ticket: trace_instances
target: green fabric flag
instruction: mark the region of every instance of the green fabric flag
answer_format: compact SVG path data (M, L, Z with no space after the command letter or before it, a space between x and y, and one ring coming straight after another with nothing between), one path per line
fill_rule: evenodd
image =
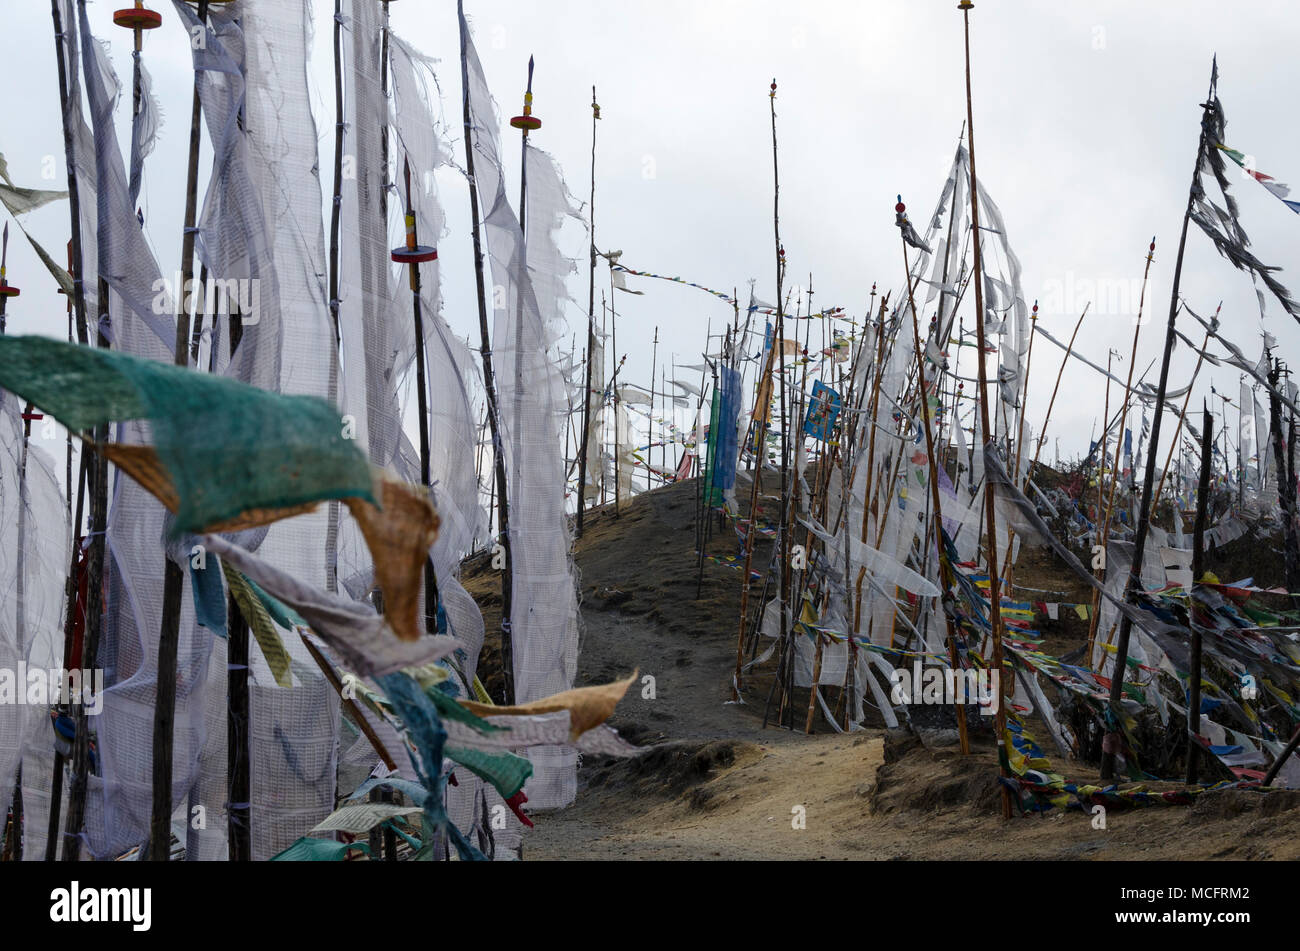
M491 784L503 798L508 800L520 791L533 771L532 763L524 757L508 752L493 753L447 745L444 750L446 757L465 767L485 781Z
M272 857L271 861L343 861L350 850L358 850L368 855L370 854L368 845L363 843L346 843L320 838L304 837L299 839L282 852Z
M369 461L353 441L346 439L339 411L322 398L279 395L227 378L114 352L35 336L0 337L0 386L35 404L71 430L81 432L106 423L144 419L151 423L155 451L178 496L174 532L199 532L253 510L283 509L328 499L359 498L374 502Z

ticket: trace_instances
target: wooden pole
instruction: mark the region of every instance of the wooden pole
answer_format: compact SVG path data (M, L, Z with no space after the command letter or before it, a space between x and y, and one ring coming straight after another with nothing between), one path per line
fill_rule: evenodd
M81 657L82 666L95 665L98 655L103 619L103 579L107 518L108 472L107 457L98 449L108 438L108 426L100 426L95 429L94 469L91 484L91 528L87 564L87 585L85 631ZM74 706L73 776L69 791L69 803L63 850L63 861L79 861L90 765L89 744L89 727L86 706L83 702ZM98 299L107 310L109 296L107 282L101 276L98 287ZM99 348L108 348L108 342L100 329L97 335Z
M614 500L614 517L619 519L621 512L621 458L619 406L620 402L617 379L623 362L618 358L617 335L617 318L614 302L613 270L611 265L608 309L611 345L616 363L612 387L610 391L612 401L614 421L613 434ZM602 303L604 306L604 295L602 291Z
M380 214L383 225L385 238L387 238L389 221L388 212L390 182L389 130L388 126L390 59L390 37L389 0L381 0L382 12L381 41L381 93L383 101L384 117L380 139L382 179L379 195ZM471 175L471 189L473 184Z
M419 262L409 263L409 284L412 293L416 359L416 375L421 483L427 493L432 481L429 431L429 417L424 330L422 317L421 280ZM436 573L431 559L426 552L424 560L425 604L425 626L429 634L436 634L437 624L438 591ZM414 251L419 247L417 221L414 211L409 158L404 158L403 173L407 199L406 216L407 250Z
M781 523L779 564L781 573L778 594L779 613L782 621L782 645L776 681L780 683L788 662L790 621L789 614L789 538L785 528L788 485L788 421L786 417L786 378L782 359L780 369L779 392L782 433L780 476ZM771 84L770 103L774 180L773 204L774 244L776 267L777 319L773 342L773 352L784 348L784 327L785 305L782 293L785 261L784 250L780 240L779 223L779 174L775 106L777 86L775 78ZM764 726L767 718L765 710Z
M933 515L933 535L937 553L943 598L947 597L954 582L948 557L943 542L943 517L933 430L924 368L925 354L920 335L906 240L902 240L903 255L908 285L908 303L911 310L918 386L927 450L928 477ZM956 631L950 611L944 607L943 611L947 633L949 662L954 674L960 670L958 656ZM954 696L953 702L962 755L969 754L970 750L964 703ZM906 212L901 197L897 208L900 219Z
M1027 400L1032 361L1033 346L1036 335L1036 330L1038 315L1038 304L1035 300L1031 314L1031 335L1026 362L1023 385L1021 392L1021 405L1015 447L1015 466L1013 480L1017 485L1023 485L1020 481L1021 467L1021 461L1024 454L1022 448L1025 418L1027 414ZM1026 467L1026 483L1028 480L1028 472Z
M1163 486L1175 451L1178 447L1185 416L1192 394L1192 388L1199 374L1200 369L1204 361L1204 352L1210 338L1210 334L1208 330L1204 337L1202 345L1186 396L1179 414L1179 418L1153 499L1153 510L1157 508L1162 495ZM1222 301L1216 311L1216 318L1222 306Z
M66 499L71 535L73 541L69 569L65 579L65 618L63 660L63 669L70 669L74 638L74 630L78 589L77 564L86 488L88 453L79 453L79 475L77 484L75 518L73 514L72 434L69 430L65 435ZM65 757L57 750L54 759L46 846L44 861L53 861L56 853L62 797ZM73 295L68 294L66 302L69 344L74 340ZM68 245L68 262L70 275L76 273L72 255L72 241ZM67 705L61 703L56 707L58 714L67 715Z
M398 765L362 712L354 699L344 696L344 685L336 670L313 643L299 630L300 639L327 680L339 695L343 706L360 731L365 736L380 759L391 772L396 772Z
M869 428L866 458L867 471L865 477L862 520L860 530L860 540L864 545L868 542L870 525L874 507L875 478L877 466L875 451L876 445L876 420L879 408L879 397L885 369L886 335L885 321L889 297L887 292L881 299L877 320L875 365L876 371L872 386L865 423ZM846 668L842 697L849 697L856 688L855 677L857 658L857 637L861 634L862 611L862 587L867 568L863 564L858 570L856 577L853 629L853 636L849 638L849 663ZM846 701L846 728L852 712ZM864 329L864 347L866 342Z
M21 448L17 473L18 483L18 509L16 531L17 540L15 564L15 630L18 657L23 658L27 655L25 612L25 561L24 540L27 533L27 519L28 495L26 485L27 463L33 405L29 400L22 414ZM3 861L21 861L23 856L23 828L24 806L22 791L22 765L20 757L13 787L6 806L11 817L2 857ZM0 291L7 286L6 275L8 223L3 228L3 248L0 252ZM8 295L0 292L0 335L5 334L5 317Z
M251 862L251 768L249 727L250 699L249 683L250 635L249 628L233 595L228 598L227 663L228 706L227 717L228 859L233 862Z
M600 109L596 97L596 88L593 84L592 121L591 177L589 212L590 236L589 259L589 301L587 335L587 357L585 363L585 377L579 469L579 484L578 503L575 526L575 538L581 538L583 531L588 465L592 381L593 369L592 361L595 350L594 289L597 252L595 244L595 194L596 138L597 122L600 118ZM651 382L652 394L654 381L652 372ZM603 378L603 366L600 374Z
M1290 477L1290 469L1287 450L1284 445L1285 436L1280 401L1277 394L1282 372L1280 363L1275 359L1268 373L1270 388L1270 413L1273 449L1278 475L1278 487L1279 503L1283 518L1284 556L1286 588L1293 592L1300 590L1300 546L1296 534L1296 488L1294 478Z
M77 341L83 345L90 344L88 329L82 265L83 257L78 180L76 176L75 140L73 134L74 117L70 110L71 93L64 44L65 37L59 0L50 0L56 48L60 98L63 116L63 130L71 222L70 261L73 286L72 303L76 319ZM72 56L78 55L73 49Z
M148 856L149 861L168 861L170 857L172 799L173 741L180 617L184 578L183 570L168 556L165 567L161 630L159 638L155 712L153 730L153 774L152 807ZM185 299L193 280L199 156L201 136L201 103L197 73L193 91L181 264L181 285L178 292L174 361L177 366L188 367L190 318ZM206 22L209 0L200 0L197 13L201 22Z
M992 443L989 412L985 352L985 313L982 290L982 263L971 82L969 30L969 12L973 7L971 0L961 0L959 7L963 13L971 204L972 208L973 276L976 298L976 324L978 351L979 407L984 438ZM1009 770L1006 748L1006 706L1004 688L1001 683L1003 670L1002 624L998 570L995 493L986 485L985 506L988 539L987 548L990 582L990 620L992 640L992 668L998 675L999 701L995 720L1000 774L1005 778ZM1006 784L1000 786L1003 819L1011 818L1011 798Z
M1090 307L1090 302L1085 307L1073 331L1059 370L1036 446L1034 458L1026 472L1026 482L1032 478L1034 468L1038 463L1042 447L1063 374L1073 349L1073 345L1083 321Z
M1108 551L1108 527L1103 522L1105 464L1108 456L1108 444L1110 423L1109 406L1112 361L1115 354L1115 350L1109 350L1106 377L1106 393L1102 417L1103 429L1098 456L1099 462L1097 468L1097 505L1094 523L1096 530L1093 544L1102 546L1102 557L1099 580L1104 584L1105 578L1105 556ZM1087 651L1088 663L1091 665L1097 627L1100 590L1095 588L1092 596ZM1117 445L1122 445L1122 421L1121 423L1121 438L1117 439ZM1079 498L1083 498L1084 492L1081 488ZM1130 380L1132 366L1130 362ZM1115 479L1112 472L1112 484Z
M658 327L657 324L654 329L654 336L652 344L652 362L650 376L650 411L647 429L646 463L647 469L647 491L654 487L651 477L653 473L653 458L655 415L655 371L657 363Z
M1200 162L1207 144L1205 126L1203 121L1200 135L1191 186L1182 226L1173 282L1166 336L1146 467L1142 501L1136 526L1133 560L1125 592L1125 601L1131 603L1140 581L1153 495L1155 464L1163 415L1170 360L1174 343L1179 289L1188 228L1198 186ZM1130 616L1126 613L1121 620L1109 701L1107 733L1104 739L1100 778L1113 780L1120 739L1118 725L1123 714L1121 704L1132 624ZM1215 81L1213 77L1204 110L1212 108Z
M101 453L95 453L93 474L89 473L91 496L91 533L87 556L87 579L86 618L83 649L83 663L93 663L98 651L102 622L102 588L107 510L107 460ZM63 44L64 35L58 1L51 0L58 57L61 102L63 106L66 163L68 168L72 245L75 270L73 295L79 342L89 345L89 331L83 282L80 210L72 129L67 67ZM72 760L73 775L69 793L69 809L63 852L64 861L79 859L89 772L88 726L84 704L79 704L74 711L75 731ZM107 286L101 277L98 290L100 305L107 309ZM76 591L76 557L74 552L71 587L73 599ZM99 442L107 437L107 426L95 429L94 438ZM96 345L102 348L109 345L101 330L96 332Z
M340 315L340 238L343 178L342 173L343 153L345 142L343 67L342 63L343 23L342 0L336 0L333 30L333 47L335 110L336 121L334 142L333 181L330 223L329 269L329 307L334 333L334 345L330 353L328 392L331 402L337 398L338 378L342 346ZM326 589L332 593L337 591L337 559L331 556L336 552L340 513L339 500L329 500L325 547ZM381 120L381 127L386 138L386 124Z
M1116 491L1119 481L1125 426L1130 405L1137 350L1144 308L1145 294L1148 285L1149 273L1154 254L1155 240L1154 235L1147 254L1138 313L1135 325L1123 400L1119 416L1120 423L1117 437L1111 476L1110 489L1105 502L1104 514L1099 510L1098 524L1100 537L1098 542L1102 547L1102 568L1104 572L1107 561L1109 545L1109 533ZM1094 590L1089 631L1087 658L1091 664L1093 647L1099 620L1100 590Z
M1207 407L1203 407L1202 455L1194 531L1193 554L1193 585L1190 593L1188 614L1191 634L1189 680L1189 701L1187 717L1187 766L1186 783L1191 785L1197 782L1197 768L1199 724L1199 714L1201 703L1202 644L1204 628L1200 620L1203 613L1197 597L1204 571L1204 535L1210 488L1213 439L1213 418Z
M1023 385L1020 391L1020 410L1014 451L1015 455L1012 481L1023 488L1029 483L1029 467L1026 467L1025 482L1020 482L1021 462L1024 455L1023 446L1024 425L1027 412L1028 387L1032 363L1032 355L1038 316L1038 304L1035 300L1031 314L1031 335L1024 373ZM1009 542L1003 567L1003 573L1007 576L1008 584L1012 583L1014 568L1012 559L1013 543L1015 537L1014 530L1009 530L1008 535Z
M744 558L735 669L733 674L732 701L739 702L742 677L743 653L749 599L751 588L751 568L758 518L759 485L766 439L760 430L765 428L755 424L753 453L758 458L752 473L747 529L744 540ZM768 354L756 388L761 395L770 384L776 352L776 341L774 340ZM755 413L766 415L756 404Z
M502 576L501 650L504 686L502 700L505 705L513 704L514 686L510 619L512 611L512 564L509 534L509 506L498 402L487 313L479 204L474 168L474 150L472 133L467 56L468 30L463 11L463 0L458 0L463 101L463 114L467 175L469 182L474 260L484 380L494 452L499 520L499 543L502 547L505 567Z

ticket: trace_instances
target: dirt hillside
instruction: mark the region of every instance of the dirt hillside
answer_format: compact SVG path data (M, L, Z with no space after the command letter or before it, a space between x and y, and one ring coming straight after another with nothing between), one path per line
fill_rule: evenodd
M524 859L1004 859L1033 858L1300 859L1300 793L1219 793L1202 796L1191 807L1157 806L1108 813L1104 830L1079 809L1002 820L991 735L977 736L972 754L963 758L954 745L928 749L916 735L880 728L847 735L833 733L818 710L812 737L801 732L809 692L795 692L796 731L761 725L776 662L770 661L747 680L742 704L728 703L735 659L741 572L706 559L701 577L696 552L694 482L640 495L615 518L612 505L587 514L586 532L576 547L585 628L579 662L578 685L607 681L637 670L654 678L653 691L634 685L610 722L630 741L655 748L630 762L588 757L579 768L579 801L568 810L536 816L537 828L525 838ZM484 609L489 633L500 623L499 576L481 560L466 567L463 580ZM1024 584L1075 591L1076 587L1046 558L1016 568ZM1072 618L1045 632L1052 650L1064 651L1086 639L1086 624ZM1055 769L1076 782L1097 782L1096 770L1048 751ZM706 553L724 555L737 552L735 528L715 525ZM499 683L499 643L490 636L480 668L492 693ZM754 565L766 564L769 544L759 545Z

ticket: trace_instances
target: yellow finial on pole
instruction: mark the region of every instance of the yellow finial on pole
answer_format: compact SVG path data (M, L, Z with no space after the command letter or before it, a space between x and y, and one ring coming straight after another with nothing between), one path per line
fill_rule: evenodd
M524 98L524 106L522 115L510 118L510 125L515 128L520 129L526 139L529 132L539 129L542 125L541 120L532 115L533 94L531 90L534 67L534 58L530 56L528 72L528 83ZM595 106L593 96L593 105L597 112L598 118L598 106Z

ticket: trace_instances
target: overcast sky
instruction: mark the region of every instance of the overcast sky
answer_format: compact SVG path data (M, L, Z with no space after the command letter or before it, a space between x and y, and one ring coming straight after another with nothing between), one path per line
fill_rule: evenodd
M585 202L589 188L592 84L601 105L596 176L597 244L624 250L623 264L727 290L756 278L758 297L773 300L772 173L768 86L776 77L781 173L781 222L790 282L803 284L811 272L817 307L839 305L860 316L874 281L884 290L901 288L902 262L892 208L900 192L918 223L933 209L965 118L961 15L954 0L858 3L661 0L657 3L471 0L466 4L489 81L505 117L519 111L528 55L536 55L535 110L545 123L532 142L556 156L575 195ZM1158 357L1212 53L1217 51L1230 146L1255 156L1258 168L1300 188L1300 129L1293 119L1300 17L1289 3L1039 3L979 0L971 16L978 177L1004 212L1008 236L1023 265L1025 298L1039 298L1045 327L1064 340L1087 301L1094 300L1078 348L1103 365L1109 348L1128 353L1147 243L1158 239L1137 371ZM55 52L47 2L8 0L0 70L5 120L0 145L17 185L62 189L65 183ZM192 76L187 43L170 3L150 0L166 23L146 39L145 54L165 114L162 141L147 165L142 201L149 236L165 274L178 262ZM694 289L632 278L644 298L620 294L619 353L629 353L627 379L645 382L655 326L664 350L698 363L706 326L731 320L730 307ZM1189 238L1182 293L1206 317L1223 299L1224 332L1254 358L1260 351L1260 321L1250 278L1223 261L1193 225ZM456 11L453 0L406 0L391 4L393 29L440 60L443 102L462 162ZM1232 179L1255 251L1300 296L1300 218L1248 178ZM465 183L446 176L441 179L450 232L439 240L447 317L459 334L477 337ZM8 278L25 292L11 307L10 332L65 333L64 300L13 227ZM1101 410L1105 381L1081 364L1070 365L1051 427L1064 455L1086 450L1089 429ZM311 66L324 168L329 169L333 118L330 1L315 0L316 56ZM1042 419L1062 353L1041 339L1035 346L1028 414L1032 425ZM111 46L119 75L130 84L130 35L110 24L119 1L91 4L91 25ZM65 203L28 215L28 227L59 259L68 234ZM1268 325L1285 360L1296 351L1300 331L1272 300ZM574 334L581 334L587 293L585 259L572 282ZM1197 396L1213 382L1236 399L1237 371L1206 368ZM1175 356L1170 386L1184 384L1196 360L1184 352Z

